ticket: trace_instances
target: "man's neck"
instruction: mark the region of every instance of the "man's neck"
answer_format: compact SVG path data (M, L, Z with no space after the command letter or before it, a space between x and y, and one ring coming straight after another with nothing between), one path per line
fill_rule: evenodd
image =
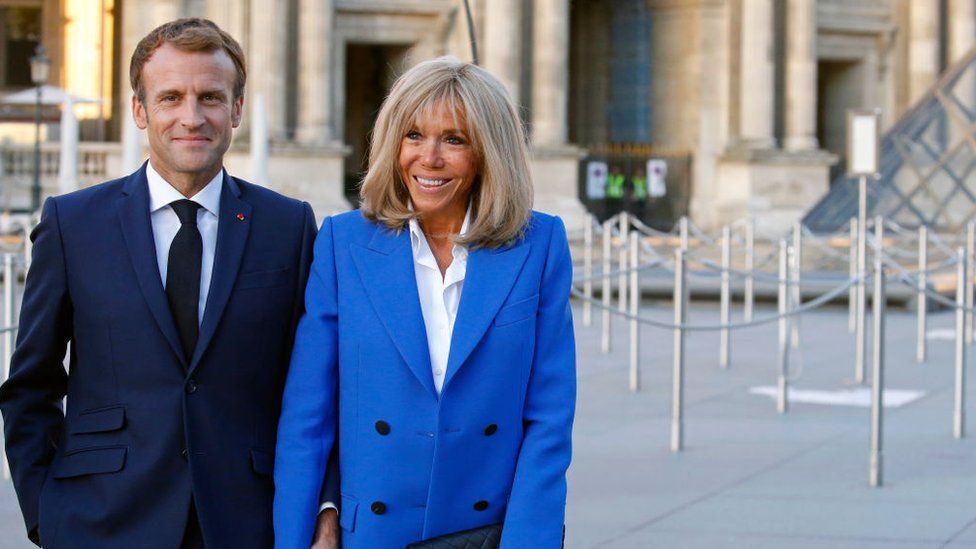
M155 164L152 164L153 167L162 178L166 182L187 198L191 198L207 186L220 171L223 166L217 166L216 168L201 172L192 173L182 172L173 172L162 169Z

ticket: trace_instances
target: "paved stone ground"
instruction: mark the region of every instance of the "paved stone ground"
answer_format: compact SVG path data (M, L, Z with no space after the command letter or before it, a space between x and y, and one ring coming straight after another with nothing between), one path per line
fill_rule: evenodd
M893 309L888 316L887 388L925 390L924 397L900 408L886 409L884 486L876 489L867 486L869 409L795 403L786 415L777 415L772 399L748 393L750 387L775 384L776 325L772 324L733 333L731 369L718 369L718 333L697 333L689 337L686 388L686 450L678 455L669 452L671 332L645 327L642 340L643 391L634 395L627 390L627 330L618 323L619 337L610 356L599 353L599 326L583 327L578 309L579 398L567 515L567 548L721 547L798 548L976 548L976 427L970 429L971 437L958 442L951 437L952 385L952 341L931 340L929 362L919 365L914 362L914 314ZM846 307L808 313L802 320L802 348L793 358L796 389L840 390L853 388L853 338L847 331ZM23 539L21 522L10 482L0 482L0 549L31 547ZM690 315L691 322L717 322L715 302L693 305ZM931 329L952 328L953 315L945 311L931 316ZM644 313L670 320L669 304L649 304ZM759 307L757 315L772 314L770 307ZM971 374L968 394L976 401Z

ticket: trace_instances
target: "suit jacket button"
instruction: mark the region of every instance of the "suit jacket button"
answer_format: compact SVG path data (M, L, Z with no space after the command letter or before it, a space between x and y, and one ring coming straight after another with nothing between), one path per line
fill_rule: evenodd
M197 383L194 379L190 379L187 383L185 389L188 394L192 394L196 392L198 388L198 384Z
M491 436L497 432L498 428L497 424L492 423L487 426L484 430L484 435L487 436Z
M473 505L474 510L479 511L484 511L489 508L489 504L488 502L484 500L480 500Z
M371 509L374 514L379 515L383 515L386 511L386 505L380 501L376 501L371 504Z
M181 456L185 461L188 457L188 450L185 448L184 447L181 451Z
M381 435L385 436L389 434L391 430L389 423L388 422L380 420L375 423L375 428L377 432Z

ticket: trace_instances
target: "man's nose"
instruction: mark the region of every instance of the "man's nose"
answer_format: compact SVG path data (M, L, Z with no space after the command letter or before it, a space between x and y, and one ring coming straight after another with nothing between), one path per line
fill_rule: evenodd
M202 109L198 101L193 98L187 98L183 103L180 115L180 122L184 127L193 128L200 127L204 122L205 118L204 118Z

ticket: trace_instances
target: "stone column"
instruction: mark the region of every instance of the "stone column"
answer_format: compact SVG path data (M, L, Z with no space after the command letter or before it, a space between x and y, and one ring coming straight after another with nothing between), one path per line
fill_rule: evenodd
M534 4L533 23L534 39L532 59L533 84L532 97L532 142L536 147L559 146L566 143L568 134L567 123L568 93L569 0L536 0Z
M948 11L948 30L949 36L948 49L949 63L954 63L961 59L976 43L976 0L949 0Z
M817 61L815 43L817 29L816 14L816 4L814 0L788 0L787 11L786 110L785 116L786 126L785 148L792 150L809 150L818 148L816 135L817 81Z
M494 74L505 86L514 102L518 104L520 96L521 36L520 22L521 18L521 0L492 0L485 3L483 51L483 67Z
M910 20L909 37L909 100L913 104L921 98L936 81L939 71L939 0L912 0L909 5Z
M217 24L222 29L228 33L240 43L244 47L245 33L247 26L247 11L246 0L222 0L218 1L210 0L205 7L205 12L206 16Z
M286 67L287 17L286 4L273 0L251 0L249 18L250 33L245 47L247 52L249 81L249 91L251 95L262 94L265 98L267 109L268 134L272 143L284 138L286 97L285 76Z
M334 0L300 0L299 43L299 124L296 139L303 144L317 146L331 142L334 138L332 97L329 74L332 65L331 61L334 15Z
M750 148L767 149L775 146L774 134L773 98L774 86L773 43L773 11L772 0L749 0L742 2L741 46L739 83L740 87L740 136L742 143Z

